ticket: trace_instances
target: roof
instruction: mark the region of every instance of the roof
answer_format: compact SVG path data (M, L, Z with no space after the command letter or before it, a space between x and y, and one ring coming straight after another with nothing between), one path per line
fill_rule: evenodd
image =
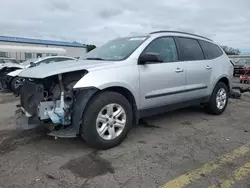
M87 48L85 44L81 44L73 42L56 41L50 40L33 39L29 38L14 37L6 36L0 36L0 41L7 42L23 43L36 44L50 45L59 46L77 47Z
M186 32L178 31L174 31L168 30L170 31L166 30L161 30L163 31L157 31L149 33L151 34L166 33L176 33L188 35L199 37L207 40L212 41L211 39L205 37L195 34Z

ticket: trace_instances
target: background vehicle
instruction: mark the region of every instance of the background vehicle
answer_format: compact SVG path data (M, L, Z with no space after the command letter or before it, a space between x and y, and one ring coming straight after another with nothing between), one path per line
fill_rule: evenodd
M14 65L19 64L19 63L16 59L12 58L10 58L0 57L0 61L1 67L2 69L2 66L7 65L11 65L9 64Z
M1 87L5 88L7 87L6 82L6 76L8 73L18 69L22 68L22 67L19 62L15 59L11 58L0 57L0 79Z
M234 63L235 64L234 67L234 75L239 74L250 74L250 59L242 59Z
M20 64L22 68L19 68L19 69L8 73L7 76L6 80L7 84L11 90L15 93L18 93L20 87L24 81L24 79L19 77L18 76L19 73L28 68L37 66L43 64L49 64L49 63L65 61L70 60L76 60L76 59L72 57L62 56L48 56L48 57L32 59L30 59Z
M171 110L185 107L196 104L202 104L209 113L217 115L221 114L226 108L233 75L233 66L224 51L211 40L197 35L182 32L170 31L161 31L151 33L146 36L119 38L111 41L86 54L83 59L74 62L56 63L35 67L22 71L19 76L27 78L23 87L20 99L22 107L20 111L26 114L29 122L38 123L51 121L55 126L55 130L50 133L51 136L64 137L75 137L79 134L90 146L101 149L108 149L121 143L125 138L133 123L137 123L140 118Z

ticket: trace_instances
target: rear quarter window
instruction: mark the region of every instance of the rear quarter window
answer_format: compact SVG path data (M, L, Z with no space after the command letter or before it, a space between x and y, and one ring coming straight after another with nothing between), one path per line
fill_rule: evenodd
M212 43L200 40L199 41L199 42L203 50L205 57L205 59L214 59L221 56L222 54L223 56L223 53L221 49L216 45Z

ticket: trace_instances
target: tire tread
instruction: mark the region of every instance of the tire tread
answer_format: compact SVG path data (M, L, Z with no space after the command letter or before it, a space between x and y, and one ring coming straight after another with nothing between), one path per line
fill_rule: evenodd
M127 134L130 129L132 125L132 109L130 104L126 98L122 95L118 93L109 91L102 91L104 92L100 92L93 96L93 97L88 103L84 112L83 117L83 123L80 129L80 134L82 138L86 141L88 145L94 148L99 149L108 149L114 147L118 145L126 138ZM102 108L109 103L113 103L111 102L118 103L123 106L124 109L126 113L127 118L127 122L122 134L118 137L115 139L111 141L107 141L100 138L96 131L96 127L95 123L97 114L98 114L101 109Z

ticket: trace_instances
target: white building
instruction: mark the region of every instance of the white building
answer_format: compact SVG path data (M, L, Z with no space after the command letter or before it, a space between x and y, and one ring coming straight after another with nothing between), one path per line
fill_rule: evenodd
M65 55L73 57L79 57L84 55L87 51L87 45L71 42L55 41L25 38L15 37L4 36L0 36L0 45L5 46L13 46L33 47L43 47L42 50L45 47L49 48L47 49L55 48L55 51L58 51L58 49L62 49L66 50L66 54L63 55ZM0 50L0 56L8 57L17 59L18 60L23 61L27 59L33 58L42 57L53 55L60 55L58 54L53 52L53 50L47 50L49 51L45 53L43 52L31 52L27 50L27 52L23 52L23 50L18 52L8 51L8 49L4 50Z

